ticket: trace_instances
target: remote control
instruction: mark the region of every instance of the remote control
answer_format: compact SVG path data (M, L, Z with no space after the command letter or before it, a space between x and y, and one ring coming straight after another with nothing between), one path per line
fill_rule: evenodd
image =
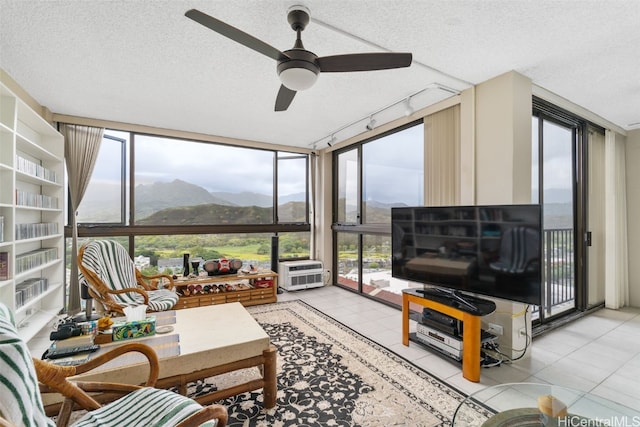
M96 344L97 345L87 345L70 348L66 348L58 349L52 348L48 349L43 356L43 359L47 358L50 359L57 359L72 356L76 354L90 352L94 352L100 348L100 346Z

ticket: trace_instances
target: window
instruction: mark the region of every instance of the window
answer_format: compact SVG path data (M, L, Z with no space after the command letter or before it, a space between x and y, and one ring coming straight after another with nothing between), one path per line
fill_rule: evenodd
M79 235L84 239L117 239L136 257L151 271L162 270L168 261L158 261L181 257L184 252L205 259L221 257L239 258L245 263L267 268L271 266L271 242L273 236L279 236L279 256L285 258L308 258L310 254L309 194L309 159L307 154L237 146L112 130L105 130L100 152L84 198L79 208ZM72 235L68 227L66 237Z
M424 139L422 122L417 122L335 153L335 176L334 203L336 207L334 224L335 262L337 274L336 284L393 304L400 304L400 291L407 286L406 282L391 278L391 231L390 227L391 207L422 205L424 198Z
M278 234L279 256L280 259L296 259L308 257L310 248L310 233L300 233L286 232Z
M146 274L178 274L182 273L184 254L189 254L191 260L200 259L204 261L211 259L240 259L243 263L243 267L248 269L250 265L260 268L270 268L271 256L270 235L265 233L251 234L239 233L237 234L180 235L139 236L135 238L134 253L134 259L139 269Z
M95 224L125 224L126 218L126 179L127 165L125 161L128 145L129 133L111 131L105 132L91 178L78 209L77 220L78 224L86 223Z
M423 159L423 126L414 126L367 143L362 146L363 190L362 204L363 208L363 223L381 223L390 224L390 207L396 205L416 206L423 204L424 182Z
M136 135L134 147L135 157L135 224L143 225L267 224L273 224L274 152L215 144L142 135Z
M358 149L352 149L338 154L337 159L337 194L336 212L338 223L357 223L359 215L358 212L358 186L359 182L358 173Z
M307 198L309 185L308 186L307 156L292 153L278 152L278 167L277 187L278 193L278 223L304 223L308 222Z

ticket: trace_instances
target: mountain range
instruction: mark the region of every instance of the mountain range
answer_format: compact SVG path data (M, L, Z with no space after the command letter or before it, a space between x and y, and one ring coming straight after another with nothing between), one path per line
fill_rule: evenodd
M226 191L210 192L201 186L178 179L168 182L157 182L150 184L140 184L135 187L135 209L136 224L181 224L187 221L191 224L229 223L232 218L234 223L272 223L273 196L246 191L235 193ZM120 222L120 188L118 184L95 183L92 189L84 197L78 217L80 223ZM304 221L306 214L304 210L305 200L305 192L279 196L279 209L287 221Z
M178 179L168 182L159 182L137 185L135 189L136 224L172 225L187 224L262 224L271 223L273 219L272 196L247 191L235 193L226 191L210 192L201 186ZM94 188L83 200L78 220L85 223L96 222L117 222L120 215L120 207L118 203L105 202L119 200L120 186L114 185L102 184L99 189ZM558 197L545 197L545 228L564 228L571 226L571 203L549 203L550 199L554 201L566 199L567 194L553 194ZM282 222L290 222L305 221L305 192L280 196L279 210ZM383 203L369 200L366 205L367 223L389 223L390 207L405 205L399 203ZM355 206L347 206L349 213L355 211Z

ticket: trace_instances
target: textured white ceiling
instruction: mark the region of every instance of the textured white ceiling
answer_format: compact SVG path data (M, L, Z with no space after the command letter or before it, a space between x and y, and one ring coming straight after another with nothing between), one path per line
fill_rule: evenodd
M179 0L93 1L83 0L0 0L0 66L41 104L58 113L295 146L309 147L338 129L434 84L460 90L513 69L531 78L533 82L628 130L640 121L640 0L579 1L575 0L455 0L451 1L407 0L259 0L189 1ZM287 112L273 112L275 97L280 84L272 60L227 39L186 18L183 12L194 7L249 33L283 51L292 47L296 36L285 19L288 7L299 2L310 8L312 21L302 35L305 47L320 56L347 53L387 50L413 53L414 64L406 69L358 73L324 73L310 90L299 92ZM452 93L434 88L415 98L416 107L448 97ZM404 113L400 108L388 111L382 122ZM336 133L338 141L349 136L345 131Z

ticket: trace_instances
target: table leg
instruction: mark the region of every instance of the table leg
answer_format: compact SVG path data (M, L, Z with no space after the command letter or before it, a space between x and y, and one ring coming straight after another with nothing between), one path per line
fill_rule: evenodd
M464 331L463 329L463 360L462 364L463 372L463 377L470 381L476 382L480 381L481 325L481 318L482 317L465 313L463 316Z
M409 344L409 318L410 314L409 309L409 298L407 294L403 292L402 307L402 341L403 345L408 346Z
M267 410L276 406L277 390L276 369L277 371L277 352L274 345L270 345L268 349L263 351L264 363L263 375L264 381L263 395L264 399L264 406Z

